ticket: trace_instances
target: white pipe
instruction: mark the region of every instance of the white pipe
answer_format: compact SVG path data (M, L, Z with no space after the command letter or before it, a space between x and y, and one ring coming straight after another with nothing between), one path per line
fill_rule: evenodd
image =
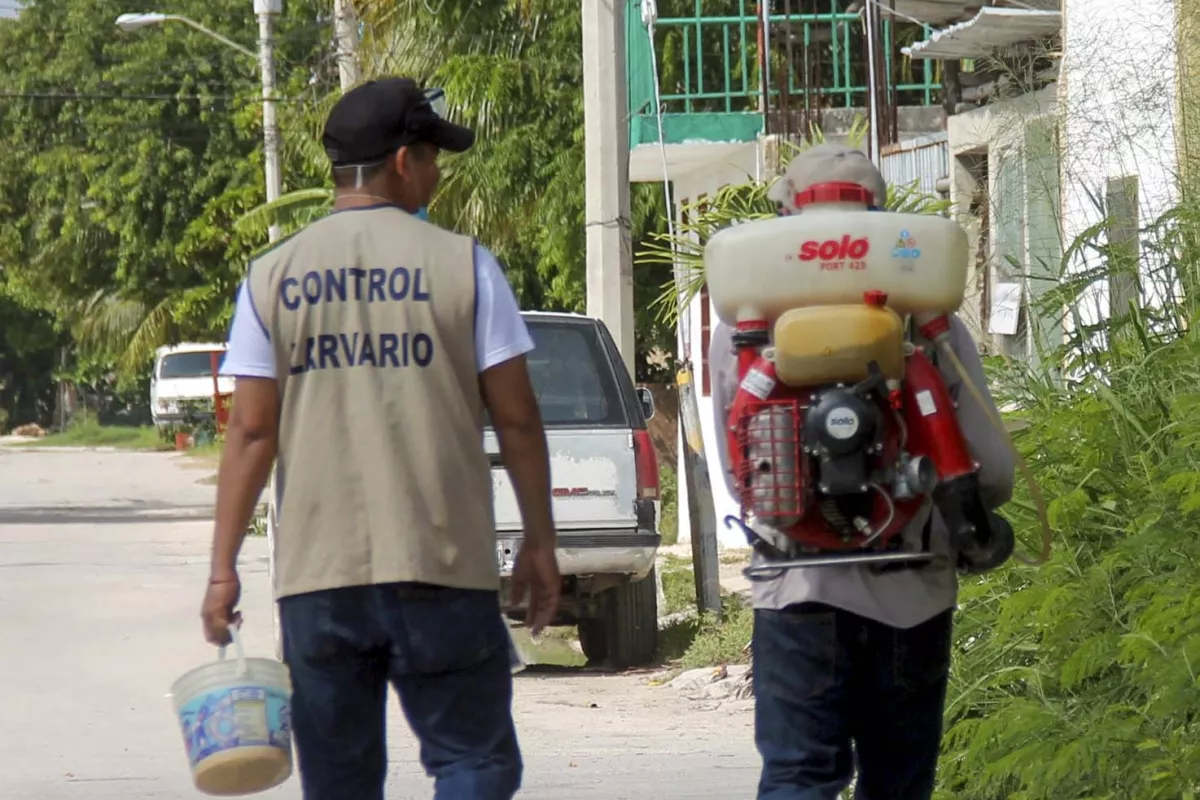
M661 102L660 78L655 43L655 26L658 16L655 0L642 0L641 5L642 22L647 28L649 39L654 89L654 102L663 177L663 185L667 216L668 229L672 251L677 247L677 230L675 224L676 209L673 202L668 157L665 144L663 112ZM690 311L685 302L687 280L676 254L673 265L673 275L676 291L677 321L683 345L682 352L685 360L691 360L691 338Z

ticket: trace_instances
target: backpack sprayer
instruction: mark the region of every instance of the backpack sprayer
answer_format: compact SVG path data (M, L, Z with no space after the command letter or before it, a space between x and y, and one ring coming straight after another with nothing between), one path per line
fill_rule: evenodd
M906 549L901 535L932 500L949 530L960 571L977 573L995 569L1013 556L1014 534L1010 523L980 502L978 471L955 415L955 404L931 353L941 352L1011 447L1004 425L950 347L950 315L962 305L967 281L968 241L961 226L938 216L872 212L873 192L855 183L816 183L794 194L789 204L800 213L733 226L713 235L703 255L710 298L719 317L734 329L739 385L729 412L726 433L742 516L726 518L726 525L738 525L767 563L749 567L747 575L761 579L791 568L853 563L919 565L935 559L928 549ZM1041 563L1049 556L1050 532L1041 496L1016 448L1012 448L1036 501L1043 528L1043 552L1025 563ZM913 342L913 328L927 344Z

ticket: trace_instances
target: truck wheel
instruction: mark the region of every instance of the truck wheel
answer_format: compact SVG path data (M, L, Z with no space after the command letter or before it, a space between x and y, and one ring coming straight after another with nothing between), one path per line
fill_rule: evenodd
M588 665L604 663L608 656L608 646L602 619L582 619L578 624L577 630L582 651L588 661Z
M601 620L609 667L616 669L644 666L653 662L657 651L658 633L657 598L655 573L653 569L646 577L638 581L623 584L605 592Z

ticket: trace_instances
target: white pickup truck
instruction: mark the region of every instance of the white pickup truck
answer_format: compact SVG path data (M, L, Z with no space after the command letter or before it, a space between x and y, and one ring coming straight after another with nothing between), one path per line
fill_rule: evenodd
M533 387L538 397L550 451L553 511L558 533L558 560L564 582L557 625L577 625L582 648L590 663L603 663L618 669L648 664L657 650L657 596L654 565L661 538L657 528L659 485L658 462L646 424L655 411L649 390L635 388L608 330L598 319L570 314L523 312L536 349L527 356ZM507 604L512 563L522 539L522 523L515 495L503 464L496 437L488 425L484 444L491 457L498 560L503 584L502 598ZM272 566L276 527L275 492L269 491L267 534ZM513 620L523 620L522 609L504 608ZM276 610L276 644L280 645Z
M654 659L657 643L657 593L653 571L660 538L657 528L659 479L657 459L646 424L654 411L649 390L636 389L605 326L596 319L577 315L528 312L524 315L536 348L527 358L533 386L538 398L550 452L553 512L558 532L558 562L564 581L558 624L578 626L581 645L589 661L620 668L643 665ZM497 548L502 577L508 576L521 540L521 520L514 492L501 462L495 435L487 430L484 444L492 456L494 505L498 537ZM516 609L508 609L515 619L521 618Z

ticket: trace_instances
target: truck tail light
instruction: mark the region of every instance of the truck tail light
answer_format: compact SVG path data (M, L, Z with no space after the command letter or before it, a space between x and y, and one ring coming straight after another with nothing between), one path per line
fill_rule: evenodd
M636 469L637 493L638 499L660 500L660 484L658 464L652 440L648 430L634 430L633 435Z

